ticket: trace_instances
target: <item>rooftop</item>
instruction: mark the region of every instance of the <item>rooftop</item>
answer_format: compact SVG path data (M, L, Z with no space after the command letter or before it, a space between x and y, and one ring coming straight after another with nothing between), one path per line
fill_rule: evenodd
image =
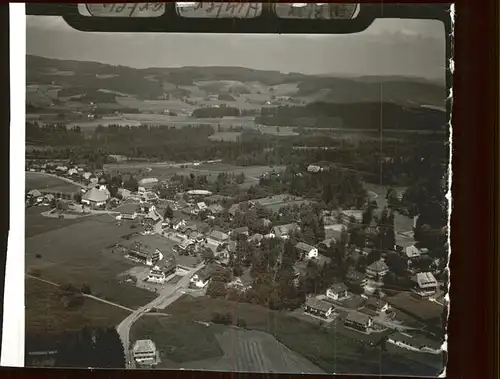
M333 285L328 289L334 293L340 293L348 290L348 287L343 283L337 283Z
M388 270L388 266L387 265L384 261L380 260L374 262L366 268L374 272L382 272Z
M299 229L299 228L298 224L294 223L289 223L291 224L287 224L276 226L273 229L273 230L277 237L280 237L289 233L294 230Z
M422 288L432 288L437 286L438 285L437 281L434 276L431 272L424 272L420 273L416 273L416 281L419 287Z
M227 234L217 230L212 230L214 231L211 231L208 237L221 241L223 241L229 239L229 237Z
M315 248L315 247L310 245L303 242L298 242L295 247L300 250L307 252L308 252Z
M325 312L329 310L333 307L332 304L316 298L310 298L306 300L305 306Z
M350 312L346 317L346 321L349 321L364 325L368 325L369 323L370 317L367 315L357 312Z
M156 351L156 347L153 341L149 340L137 340L134 345L133 349L134 353L145 353L153 351Z
M108 195L105 190L100 190L94 187L84 194L82 198L84 200L95 202L104 202L108 200Z

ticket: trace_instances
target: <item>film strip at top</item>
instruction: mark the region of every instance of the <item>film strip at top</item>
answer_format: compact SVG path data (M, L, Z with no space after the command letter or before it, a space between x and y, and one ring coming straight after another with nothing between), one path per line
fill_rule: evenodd
M248 19L259 17L262 13L264 3L217 2L175 2L175 11L178 16L187 18ZM360 9L359 4L351 3L342 4L336 3L278 3L274 4L266 4L278 18L287 19L355 19ZM81 16L96 17L133 18L151 18L163 16L169 9L164 2L151 2L149 3L111 3L101 4L95 3L79 4L78 9Z

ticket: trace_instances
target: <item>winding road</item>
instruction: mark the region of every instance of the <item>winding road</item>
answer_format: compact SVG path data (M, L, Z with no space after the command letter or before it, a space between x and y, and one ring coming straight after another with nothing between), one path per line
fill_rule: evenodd
M188 287L192 274L200 269L204 266L203 262L184 275L182 279L174 285L168 285L160 291L160 295L156 299L134 311L118 325L116 329L122 341L124 347L127 369L135 368L135 363L133 357L133 352L131 347L130 334L130 330L133 324L141 317L152 309L156 307L164 309L184 294L183 290Z

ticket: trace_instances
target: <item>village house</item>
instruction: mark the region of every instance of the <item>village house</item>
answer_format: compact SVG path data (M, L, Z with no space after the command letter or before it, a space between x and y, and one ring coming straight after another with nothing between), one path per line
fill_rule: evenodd
M156 346L153 341L149 340L137 340L133 347L133 357L136 363L143 365L152 365L156 364L156 360L157 354Z
M242 227L236 228L232 230L231 235L234 237L236 237L240 235L249 236L249 230L248 226L246 226Z
M344 322L344 326L348 328L352 329L365 334L370 334L370 329L373 325L373 320L370 316L357 312L350 312L346 317Z
M120 211L121 219L128 220L134 220L137 216L137 204L133 203L127 203L129 204L125 204L120 207Z
M367 285L367 283L366 274L360 272L355 270L352 270L347 273L346 278L347 283L353 285L357 285L363 287Z
M92 173L90 172L84 172L81 176L87 181L89 181L91 178L92 177Z
M303 242L300 242L296 244L295 248L299 251L301 258L302 259L314 259L318 257L318 249L315 247L307 244Z
M419 249L413 245L404 248L404 253L407 260L408 269L409 267L410 269L411 264L421 258L421 253Z
M67 171L67 175L70 176L78 175L78 170L76 168L72 168Z
M370 313L375 315L379 315L385 313L389 310L389 304L386 302L380 299L375 297L370 297L366 302L364 306L364 310L369 312Z
M287 239L289 238L290 234L294 232L294 231L298 231L301 229L300 228L297 223L289 223L291 224L287 224L273 227L273 233L276 238Z
M152 209L143 219L142 221L144 226L145 231L149 233L161 233L162 231L162 227L163 217L155 210L157 209Z
M351 223L351 219L358 223L362 223L363 215L363 211L361 210L342 210L339 214L343 224L347 225Z
M43 199L43 203L49 205L55 200L55 196L52 194L48 194L44 195Z
M416 334L412 334L405 332L396 332L388 336L387 342L408 350L417 352L426 353L437 354L441 353L442 349L440 342L430 340L424 336Z
M156 265L156 263L163 259L163 255L159 249L154 249L139 241L134 241L129 248L127 252L126 257L133 260L146 265L151 266Z
M415 283L415 285L412 291L421 297L430 297L436 293L438 287L438 283L434 276L431 272L423 272L421 273L417 273L413 279Z
M224 212L224 208L221 205L217 204L213 204L209 206L208 207L209 212L213 215L218 215L223 213Z
M165 282L166 276L164 272L158 266L154 266L150 271L147 277L147 281L150 282L162 284Z
M309 165L307 168L307 172L313 173L317 173L323 170L322 169L320 166L316 165Z
M190 284L192 287L199 288L205 288L208 284L211 278L214 271L212 267L210 266L205 266L199 270L192 276L190 280Z
M333 313L333 305L325 301L314 298L308 298L304 306L304 313L319 317L326 319Z
M207 242L212 245L219 246L229 242L230 238L227 234L217 230L212 230L207 237Z
M158 184L158 179L156 178L144 178L140 180L138 184L138 191L143 193L149 191L153 190Z
M83 196L81 202L86 205L92 208L101 208L105 207L107 202L109 198L109 194L107 191L98 189L97 188L93 188L86 192Z
M183 252L188 253L194 251L195 243L195 241L194 240L189 238L183 241L179 244L179 252Z
M366 268L366 274L369 278L374 279L381 279L387 274L389 270L387 265L383 260L379 260L374 262Z
M200 202L196 204L196 205L198 212L202 212L208 210L208 209L207 205L203 202Z
M174 255L171 254L165 258L162 264L162 269L166 277L168 277L171 275L175 274L177 271L177 261Z
M339 300L344 299L348 297L348 290L347 286L343 283L338 283L333 285L327 289L326 294L327 298L334 300Z

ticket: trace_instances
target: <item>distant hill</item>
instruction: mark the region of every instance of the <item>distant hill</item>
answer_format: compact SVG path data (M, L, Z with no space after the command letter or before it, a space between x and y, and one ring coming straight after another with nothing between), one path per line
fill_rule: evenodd
M239 67L205 67L155 68L139 69L123 66L116 66L95 62L52 59L27 55L27 85L55 85L62 88L61 94L95 94L97 90L126 94L142 99L157 99L166 94L178 97L187 96L196 88L201 88L197 83L209 84L210 92L216 93L251 94L286 89L286 94L309 102L316 101L334 103L374 102L380 101L406 105L413 104L443 106L446 95L444 86L419 78L362 76L353 78L309 75L297 73L283 73L276 71L268 71ZM190 87L190 92L182 88Z

